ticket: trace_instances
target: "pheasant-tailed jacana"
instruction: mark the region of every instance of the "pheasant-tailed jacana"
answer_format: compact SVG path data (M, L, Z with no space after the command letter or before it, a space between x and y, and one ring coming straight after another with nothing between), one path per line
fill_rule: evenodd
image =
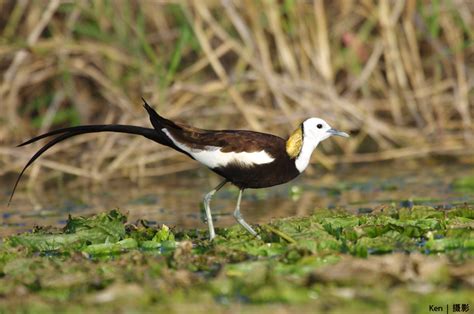
M252 131L238 130L207 130L195 128L187 125L169 120L161 116L144 101L144 107L148 113L153 128L149 128L127 125L89 125L72 127L55 130L35 137L19 145L24 146L50 136L58 135L36 152L24 167L17 179L10 197L10 201L23 174L30 165L47 150L56 144L71 137L82 134L100 132L115 132L140 135L158 143L172 148L203 164L225 179L204 197L204 204L211 241L215 236L210 206L211 197L229 181L240 189L235 210L233 214L238 223L254 236L258 236L254 230L243 218L240 212L240 203L244 189L269 187L285 183L293 179L305 170L309 163L312 153L319 143L333 135L348 137L347 133L331 128L328 123L319 118L310 118L301 123L287 140L274 135Z

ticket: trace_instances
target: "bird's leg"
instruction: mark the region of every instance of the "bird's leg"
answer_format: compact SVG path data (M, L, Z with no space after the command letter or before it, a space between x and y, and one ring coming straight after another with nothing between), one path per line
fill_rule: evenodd
M244 220L240 211L240 205L243 192L243 189L240 189L236 207L234 212L233 215L237 222L242 226L251 234L256 237L260 239L260 237L254 229Z
M212 198L213 195L225 185L228 181L224 180L217 186L215 188L205 195L204 200L204 204L209 231L209 236L212 241L215 236L215 232L214 228L213 223L210 206L210 202Z

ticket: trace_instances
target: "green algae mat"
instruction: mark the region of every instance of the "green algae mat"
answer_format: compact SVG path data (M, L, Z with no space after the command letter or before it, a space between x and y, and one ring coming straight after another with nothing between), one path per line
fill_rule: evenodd
M262 240L253 238L237 225L228 229L217 229L217 238L210 243L204 230L176 231L166 226L152 227L145 222L127 223L127 216L116 210L90 217L70 217L64 229L37 226L32 232L15 235L3 239L0 248L0 312L10 313L23 312L41 313L52 312L88 313L103 312L133 313L146 312L254 312L265 313L280 312L369 313L404 312L429 313L436 309L472 313L474 308L474 209L466 205L447 210L418 206L407 208L382 207L371 213L357 215L339 210L316 210L312 216L276 220L258 227Z

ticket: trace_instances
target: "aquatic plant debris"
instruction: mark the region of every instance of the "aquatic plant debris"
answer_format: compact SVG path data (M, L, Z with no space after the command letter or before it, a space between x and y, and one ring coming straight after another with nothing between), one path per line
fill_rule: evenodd
M89 217L69 217L65 227L61 230L51 230L51 228L36 228L33 232L10 236L6 241L12 246L22 246L34 252L43 252L70 253L76 251L87 253L93 255L103 255L116 254L141 247L148 249L157 249L165 245L168 247L174 247L174 236L167 225L163 225L158 229L154 229L143 227L141 228L131 225L127 231L126 226L127 217L117 210L113 210L108 213L103 213Z
M93 311L135 309L144 311L170 309L177 311L195 309L217 311L237 302L250 310L262 304L282 304L299 311L325 309L329 306L334 310L355 313L365 310L377 310L383 312L393 306L402 304L415 312L427 312L425 307L432 301L473 303L471 291L474 287L474 212L472 207L465 206L442 210L424 206L415 206L411 208L391 208L366 214L355 214L340 210L317 209L311 216L279 219L257 227L263 240L253 238L238 226L217 229L216 241L209 242L205 230L178 231L165 225L150 227L146 222L128 223L126 215L117 210L88 217L70 217L64 228L37 227L32 232L15 235L3 239L0 249L0 297L4 300L0 304L0 312L9 312L13 309L28 311L49 311L54 308L69 311L89 309ZM392 297L387 299L385 292L388 288Z

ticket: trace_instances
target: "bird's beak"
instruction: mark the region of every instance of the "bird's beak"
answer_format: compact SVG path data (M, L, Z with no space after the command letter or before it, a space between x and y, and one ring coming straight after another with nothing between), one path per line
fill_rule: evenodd
M332 128L327 131L327 132L331 134L332 135L340 136L342 137L346 137L346 138L350 136L346 133L341 131L339 131L333 128Z

